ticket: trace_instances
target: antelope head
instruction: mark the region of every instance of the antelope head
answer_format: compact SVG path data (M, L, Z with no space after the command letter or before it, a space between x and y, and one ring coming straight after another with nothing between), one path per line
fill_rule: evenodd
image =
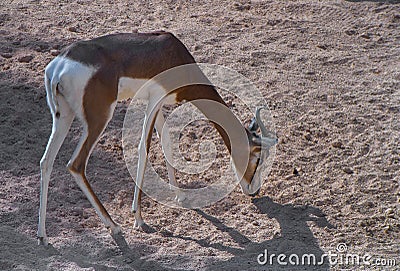
M241 187L244 194L251 196L256 196L259 192L262 184L262 180L260 174L260 170L256 170L262 166L264 160L268 157L270 148L275 145L278 141L277 137L272 132L268 131L260 117L260 111L264 108L260 107L256 109L255 116L252 120L248 128L248 138L250 147L250 151L249 160L246 170L240 182ZM256 131L260 129L260 134Z

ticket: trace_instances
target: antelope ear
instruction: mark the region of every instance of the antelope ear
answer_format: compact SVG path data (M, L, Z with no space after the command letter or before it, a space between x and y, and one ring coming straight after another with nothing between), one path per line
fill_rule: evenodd
M256 132L258 130L259 126L255 117L253 118L252 118L251 122L248 127L248 129L252 132Z

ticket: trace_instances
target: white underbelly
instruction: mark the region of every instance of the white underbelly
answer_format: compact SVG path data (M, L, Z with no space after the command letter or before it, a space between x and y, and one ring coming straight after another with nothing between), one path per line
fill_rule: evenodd
M127 77L120 77L118 85L118 93L117 100L122 101L130 98L139 99L149 100L150 98L154 100L158 100L165 96L166 96L167 92L161 85L154 81L147 79L139 79ZM176 104L176 95L174 94L169 96L164 100L163 104Z

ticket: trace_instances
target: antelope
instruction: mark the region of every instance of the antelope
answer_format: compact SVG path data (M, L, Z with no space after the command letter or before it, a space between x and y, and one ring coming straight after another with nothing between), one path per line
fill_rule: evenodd
M78 41L67 47L45 67L45 85L48 105L52 116L52 131L40 164L41 173L39 219L37 236L40 244L48 245L45 227L48 187L55 158L64 140L75 117L79 119L83 127L82 136L71 158L67 164L67 168L107 228L111 230L112 236L121 233L121 229L112 219L92 189L86 177L86 168L89 157L99 138L112 117L117 102L131 98L148 100L141 138L138 149L138 165L132 209L135 219L135 228L144 226L140 205L144 173L153 129L160 135L166 121L160 109L163 104L176 104L184 102L192 102L205 116L211 120L233 158L232 152L244 153L249 157L245 162L240 154L234 163L237 176L241 176L240 185L244 194L253 196L259 192L260 180L255 173L262 161L261 150L273 146L278 140L270 135L261 120L259 107L248 129L244 127L231 111L213 86L205 84L187 85L174 89L168 89L167 83L151 79L172 68L183 67L196 64L195 60L181 41L169 32L160 31L148 33L134 33L112 34L85 41ZM171 155L167 149L163 147L170 185L178 188L173 167L168 161ZM228 109L228 113L220 114L208 106L195 102L200 99L209 100ZM239 141L232 144L228 135L245 134L249 148ZM199 68L186 76L206 79ZM176 201L184 200L184 195L176 189ZM153 82L150 87L143 88L149 81ZM262 135L256 133L259 127ZM222 126L230 127L227 131ZM241 164L246 166L236 166Z

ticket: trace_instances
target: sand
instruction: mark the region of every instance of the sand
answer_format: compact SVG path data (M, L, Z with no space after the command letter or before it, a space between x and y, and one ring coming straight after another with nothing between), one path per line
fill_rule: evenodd
M399 1L209 1L121 2L79 0L55 2L49 1L13 1L3 0L0 10L0 270L341 270L398 270L400 265L399 179L400 145L400 6ZM237 71L254 82L268 103L280 141L276 148L276 157L270 173L256 199L243 195L238 188L221 201L200 210L169 208L147 197L143 197L143 216L149 227L147 231L138 231L133 228L134 219L130 212L134 183L125 165L121 140L123 122L128 103L119 103L112 120L92 154L87 170L89 181L111 215L123 227L124 239L113 240L65 167L79 139L81 125L75 122L56 160L49 191L47 228L50 244L47 248L37 246L36 236L40 173L39 162L51 131L51 116L47 107L43 82L43 72L46 65L63 47L75 41L111 33L161 30L172 31L183 42L198 61L226 66ZM348 247L346 252L362 256L368 253L375 259L397 260L397 266L370 266L353 264L291 265L267 264L263 266L257 263L257 256L267 249L268 253L291 255L313 254L317 257L343 248L343 243ZM205 173L193 176L178 173L178 181L187 187L200 187L219 178L221 167L227 165L226 150L210 125L204 122L188 127L182 141L182 149L205 138L213 138L221 153L212 167ZM159 142L154 136L150 159L161 175L166 175ZM248 122L250 116L232 97L225 97L230 105ZM192 159L199 157L195 149L185 154Z

